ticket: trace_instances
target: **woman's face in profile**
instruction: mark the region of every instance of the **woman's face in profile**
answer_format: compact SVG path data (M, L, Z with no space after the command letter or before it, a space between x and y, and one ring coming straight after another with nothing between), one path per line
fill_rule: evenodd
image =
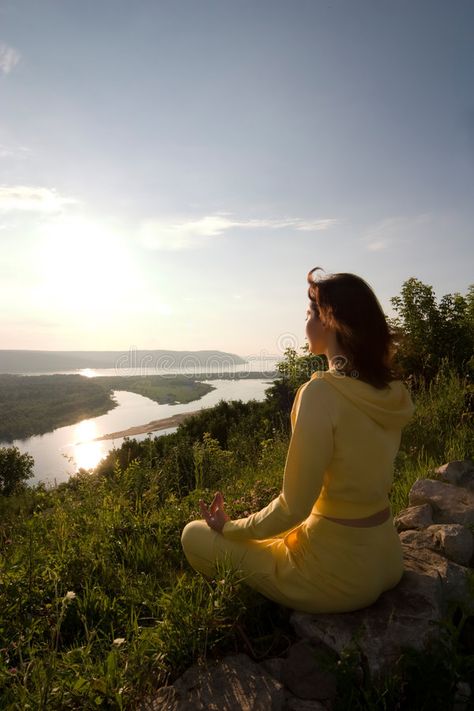
M317 355L326 353L328 344L327 339L327 330L323 325L319 317L319 312L316 306L311 302L307 309L306 316L306 336L308 341L310 353Z

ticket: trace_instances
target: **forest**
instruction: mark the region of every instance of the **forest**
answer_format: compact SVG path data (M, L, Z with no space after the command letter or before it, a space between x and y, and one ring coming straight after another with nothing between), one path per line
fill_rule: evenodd
M33 376L7 375L0 375L0 441L7 442L49 432L59 427L74 424L84 419L102 415L115 407L116 403L112 397L112 390L124 390L142 395L162 404L187 403L200 398L213 389L211 385L197 381L193 378L186 376L155 375L151 376L102 376L91 378L80 375L49 375Z

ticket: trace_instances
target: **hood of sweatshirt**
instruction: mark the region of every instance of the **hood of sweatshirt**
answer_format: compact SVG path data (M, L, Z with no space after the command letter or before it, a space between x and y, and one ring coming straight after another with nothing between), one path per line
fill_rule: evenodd
M360 410L385 429L401 428L405 426L413 415L414 407L409 391L401 381L397 380L391 381L386 388L380 389L358 379L336 373L332 370L324 372L323 379ZM310 379L321 378L321 373L314 373Z

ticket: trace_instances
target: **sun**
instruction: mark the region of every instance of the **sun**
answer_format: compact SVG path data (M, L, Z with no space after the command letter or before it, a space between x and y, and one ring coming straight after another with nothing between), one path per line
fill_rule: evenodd
M56 218L43 225L40 256L43 298L54 308L83 313L101 311L117 306L123 298L124 284L130 275L130 267L119 232L100 222L77 216Z

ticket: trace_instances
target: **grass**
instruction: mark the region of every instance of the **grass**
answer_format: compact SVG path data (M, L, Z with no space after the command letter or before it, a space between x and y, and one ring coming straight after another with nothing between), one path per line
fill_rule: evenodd
M222 487L233 517L261 508L278 493L288 440L279 432L258 439L257 458L243 457L241 452L254 450L234 426L229 450L223 450L210 435L193 444L194 477L186 485L173 479L173 448L161 460L145 455L102 474L80 473L67 484L50 490L40 486L0 500L0 701L1 709L129 709L159 686L174 679L192 662L228 651L243 651L258 659L283 653L291 640L287 611L251 591L228 569L222 568L211 582L191 571L181 552L180 533L185 524L198 516L198 499L211 497L216 486ZM466 408L466 384L447 370L428 388L419 388L416 396L417 412L403 437L391 496L394 512L406 506L411 483L447 460L473 456L473 434ZM425 683L425 699L433 698L430 708L448 708L454 683L471 669L473 645L464 632L471 623L464 619L447 633L445 646L417 662L408 657L381 686L353 678L354 665L349 654L338 667L342 708L396 708L400 700L416 697ZM428 695L430 683L437 695Z

